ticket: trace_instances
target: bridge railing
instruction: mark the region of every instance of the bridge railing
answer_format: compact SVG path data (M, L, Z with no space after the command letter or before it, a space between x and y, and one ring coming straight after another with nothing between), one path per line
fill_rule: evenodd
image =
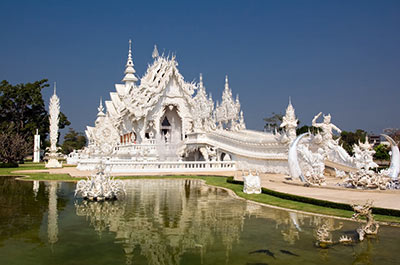
M118 173L163 172L167 173L169 172L174 173L183 172L196 172L219 171L232 171L236 170L236 165L234 161L179 161L149 162L151 161L143 162L130 161L116 160L110 160L105 162L105 166L109 168L111 173ZM101 160L96 159L87 159L85 160L80 160L78 164L77 168L81 170L94 170Z

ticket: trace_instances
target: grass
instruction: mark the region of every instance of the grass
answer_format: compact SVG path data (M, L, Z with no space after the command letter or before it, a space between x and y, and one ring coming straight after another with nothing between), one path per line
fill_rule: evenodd
M171 178L169 179L190 178L204 180L206 184L219 187L230 189L238 196L245 199L261 203L288 209L296 210L313 213L347 218L351 218L353 212L345 210L326 207L281 198L267 194L247 194L243 193L243 185L239 184L229 183L227 181L227 177L215 176L143 176L117 177L117 179L160 179ZM24 173L24 180L33 180L50 181L54 180L65 181L77 181L85 178L78 178L72 177L66 174L31 173ZM0 176L21 176L21 173L13 173L13 171L20 170L45 169L44 164L40 164L26 163L17 168L0 168ZM376 214L375 217L377 221L400 224L400 217L385 215L380 215Z

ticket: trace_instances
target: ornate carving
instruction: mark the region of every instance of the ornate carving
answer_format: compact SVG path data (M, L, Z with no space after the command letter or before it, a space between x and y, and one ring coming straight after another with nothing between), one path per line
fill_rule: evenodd
M60 108L60 101L57 95L56 94L56 84L54 84L54 92L51 98L50 97L49 111L50 115L49 119L50 123L50 146L48 149L49 162L46 165L47 168L57 168L62 167L61 163L58 162L58 158L61 154L57 151L60 149L56 146L58 139L58 128Z

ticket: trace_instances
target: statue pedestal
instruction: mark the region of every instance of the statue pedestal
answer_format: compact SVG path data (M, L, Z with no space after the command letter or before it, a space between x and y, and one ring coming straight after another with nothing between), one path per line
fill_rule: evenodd
M47 168L62 168L62 163L60 163L57 159L53 158L50 158L48 162L45 166Z

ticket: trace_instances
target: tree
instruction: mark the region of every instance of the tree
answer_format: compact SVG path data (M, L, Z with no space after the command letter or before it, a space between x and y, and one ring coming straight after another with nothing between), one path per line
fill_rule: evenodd
M41 91L45 88L49 86L46 79L30 83L13 85L4 80L0 82L0 131L13 133L23 137L29 143L33 142L33 136L37 128L42 139L46 139L49 132L49 117L47 113ZM59 128L62 129L71 124L63 113L60 113L60 117Z
M390 148L387 146L383 144L379 144L379 145L374 148L374 149L376 153L374 155L374 159L381 160L390 160L390 156L389 154Z
M271 117L264 118L265 123L264 128L267 132L268 131L272 132L276 130L281 132L282 128L280 128L280 123L281 125L283 119L283 115L279 113L278 114L273 112Z
M346 131L342 131L340 137L340 143L347 152L351 155L353 155L353 146L354 144L358 144L359 141L364 142L366 138L367 134L367 132L363 130L359 129L358 129L354 132Z
M301 127L296 129L296 134L298 135L309 132L313 134L318 134L316 133L323 131L321 130L323 129L312 126L305 125Z
M64 136L64 141L61 147L64 154L68 154L74 150L78 150L83 148L86 144L86 137L81 133L76 132L74 129L70 128L68 133Z
M30 151L32 151L33 142L27 142L23 136L19 133L7 132L0 132L0 162L10 165L13 164L17 165L18 162L23 160L24 157L29 154Z

